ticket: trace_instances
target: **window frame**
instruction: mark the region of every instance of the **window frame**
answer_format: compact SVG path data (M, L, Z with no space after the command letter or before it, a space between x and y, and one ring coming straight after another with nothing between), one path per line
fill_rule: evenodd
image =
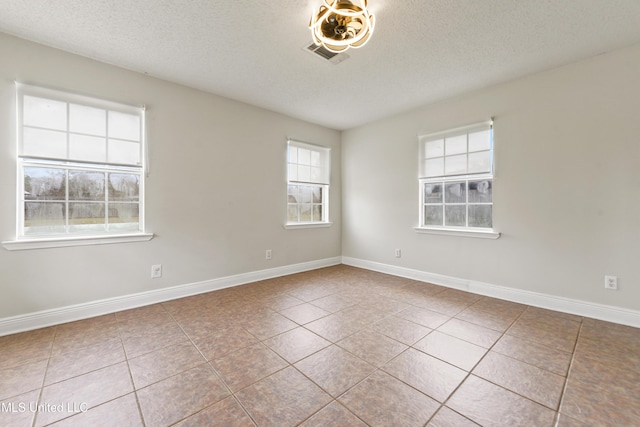
M497 239L501 236L493 227L493 186L495 182L494 159L493 118L489 121L477 123L440 132L423 135L419 135L419 172L418 183L419 201L418 226L413 228L416 232L421 233ZM426 155L426 143L437 140L456 137L466 135L466 148L463 152L454 155L463 154L467 156L467 168L459 173L446 173L446 158L453 155L448 155L445 150L441 156L430 157ZM488 150L480 150L489 152L489 170L474 172L469 172L469 154L479 152L469 150L469 134L486 130L490 130L490 142ZM431 204L435 206L442 206L442 225L425 224L425 208L430 205L425 199L426 184L442 184L441 201ZM469 200L469 181L490 180L492 192L491 202L473 202ZM469 226L469 206L480 206L487 205L491 206L491 227ZM445 191L447 183L464 182L465 188L465 200L451 203L447 203ZM446 210L446 206L465 206L465 225L446 225ZM432 158L442 158L442 174L433 176L427 172L426 161Z
M286 199L286 217L284 227L286 229L329 227L331 224L329 212L330 176L331 164L331 148L319 145L303 142L298 140L288 139L287 143L286 158L287 176ZM321 203L310 202L304 204L309 204L313 215L314 206L321 205L321 221L290 221L289 216L289 209L294 205L302 205L302 202L291 203L289 200L290 194L290 190L292 186L318 188L321 190ZM307 166L307 164L302 164L292 160L292 147L305 149L319 153L321 165L319 175L315 180L310 172L308 180L297 176L297 171L292 173L292 166Z
M145 231L145 207L146 147L145 106L135 106L83 95L71 92L16 82L16 232L14 240L2 242L4 248L14 250L127 242L150 240L154 235ZM64 204L64 224L59 226L65 230L29 234L25 228L25 214L29 200L25 193L25 168L45 168L63 171L65 190L64 198L57 200L40 200L36 203L57 203ZM104 147L104 155L102 159L78 159L71 155L73 137L91 137L92 133L85 133L72 128L70 110L86 107L104 111L104 135L94 136L96 140L103 139ZM64 103L66 125L64 129L29 123L25 123L24 111L25 97L40 98L50 100L54 103ZM104 173L105 178L102 198L93 201L83 200L74 201L69 194L68 178L70 173L83 173ZM82 230L82 226L72 225L69 216L69 206L74 203L104 205L104 230ZM25 148L24 129L53 133L57 132L64 141L63 150L66 154L50 155L36 149ZM109 201L108 173L137 175L137 201L126 200ZM114 227L110 230L110 210L115 203L136 205L138 211L137 226L133 229ZM113 134L108 121L120 114L139 117L138 141ZM107 157L112 143L139 144L135 149L134 160L109 161Z

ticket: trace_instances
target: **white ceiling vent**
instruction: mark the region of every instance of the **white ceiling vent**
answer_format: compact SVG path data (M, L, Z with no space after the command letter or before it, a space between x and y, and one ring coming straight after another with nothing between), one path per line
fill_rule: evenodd
M349 58L349 56L345 53L338 53L332 52L322 46L319 46L313 43L305 47L305 50L324 60L328 61L334 64L337 64Z

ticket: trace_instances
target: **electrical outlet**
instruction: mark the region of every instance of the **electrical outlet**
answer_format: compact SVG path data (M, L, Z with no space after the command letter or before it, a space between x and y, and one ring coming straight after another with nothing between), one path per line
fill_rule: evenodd
M395 257L397 258L401 258L401 249L395 249Z
M267 249L265 252L265 259L267 260L271 260L272 258L272 251L271 249Z
M156 264L158 265L152 265L151 270L151 278L161 278L162 276L162 265L160 264Z
M617 277L615 276L605 276L605 289L613 290L617 290Z

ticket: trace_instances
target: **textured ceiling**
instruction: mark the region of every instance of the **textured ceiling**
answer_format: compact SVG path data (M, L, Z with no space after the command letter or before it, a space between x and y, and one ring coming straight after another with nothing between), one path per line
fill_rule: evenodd
M322 61L302 49L312 41L307 25L313 9L321 0L55 0L0 0L0 31L78 54L272 110L332 128L343 130L473 90L568 63L640 42L640 0L369 0L370 9L376 14L376 30L369 43L361 49L348 51L349 59L337 65Z

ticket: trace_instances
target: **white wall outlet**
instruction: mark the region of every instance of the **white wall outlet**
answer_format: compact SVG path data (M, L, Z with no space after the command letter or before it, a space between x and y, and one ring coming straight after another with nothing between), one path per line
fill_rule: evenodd
M152 265L151 270L151 278L161 278L162 276L162 265L160 264L155 264L157 265Z
M267 249L265 252L265 259L267 260L271 260L272 258L272 251L271 249Z
M395 249L395 257L397 258L401 258L401 249Z
M605 289L613 290L617 290L617 277L615 276L605 276Z

